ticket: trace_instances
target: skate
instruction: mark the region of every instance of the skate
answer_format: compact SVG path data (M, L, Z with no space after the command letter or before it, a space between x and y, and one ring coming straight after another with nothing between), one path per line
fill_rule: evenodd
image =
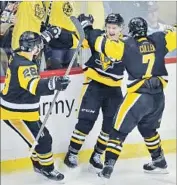
M110 178L113 171L113 166L111 165L105 165L105 166L102 171L98 173L98 177L99 176L101 180L104 185L108 185L109 183L108 182Z
M167 164L165 159L163 155L160 156L151 162L147 164L146 164L143 166L144 172L154 174L167 174L169 173L167 169Z
M40 173L42 173L41 170L42 168L38 161L35 161L31 160L32 162L34 172L42 174Z
M99 177L107 179L110 179L111 175L113 171L113 166L107 165L103 168L103 169L98 175Z
M101 154L99 154L95 152L92 153L89 163L90 162L90 169L92 171L93 171L94 170L97 174L98 173L103 169L103 165L101 159ZM91 168L94 169L92 170L91 169Z
M68 152L65 157L64 162L65 165L70 168L76 168L78 165L78 156L74 154L73 154L70 152Z
M55 169L51 171L49 171L42 169L41 172L43 175L49 179L57 181L62 181L64 179L64 175L57 170Z

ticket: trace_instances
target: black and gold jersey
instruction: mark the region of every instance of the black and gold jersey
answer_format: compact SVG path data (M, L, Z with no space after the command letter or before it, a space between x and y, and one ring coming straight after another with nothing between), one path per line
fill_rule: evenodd
M124 43L120 41L117 43L105 38L102 36L98 37L95 42L95 47L96 51L100 52L104 52L106 56L108 56L116 60L121 60L125 67L129 75L127 87L128 87L128 92L135 92L144 84L145 80L150 78L153 76L158 77L161 81L164 88L167 84L168 80L168 75L165 64L165 56L168 52L173 51L176 47L176 32L169 32L168 33L160 32L153 33L153 34L141 39L128 38Z
M105 44L97 45L98 43L96 42L95 44L95 39L101 35L102 39L102 43L104 43L106 40L106 35L104 32L104 31L97 29L93 29L92 31L91 29L87 35L87 38L88 44L90 48L92 54L88 61L85 63L84 68L84 73L87 78L90 79L94 80L105 85L114 87L121 86L121 81L123 78L124 68L123 64L120 60L116 60L106 55L104 50L96 51L95 48L101 47L101 49L104 45ZM118 42L114 41L112 41L116 43ZM122 53L122 51L119 52Z
M14 55L9 63L9 67L7 70L4 87L0 95L1 97L0 105L1 119L5 120L10 119L19 119L29 121L35 121L39 120L39 106L40 96L53 94L54 92L49 90L48 87L48 80L50 79L41 79L38 72L37 66L34 62L27 59L25 55L26 54L21 53L21 55L15 54Z

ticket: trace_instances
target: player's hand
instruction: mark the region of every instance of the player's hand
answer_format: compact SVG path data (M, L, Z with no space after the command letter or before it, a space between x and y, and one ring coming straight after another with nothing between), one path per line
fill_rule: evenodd
M70 81L69 77L59 77L53 76L55 77L50 78L48 85L49 89L51 90L55 90L64 91L67 87L69 85Z
M44 41L49 42L50 42L51 39L55 38L55 39L59 38L59 37L61 33L61 28L54 26L50 26L48 27L47 28L47 29L41 33L41 35L44 40Z
M94 21L94 19L92 15L90 13L87 17L85 14L81 14L78 16L78 20L79 20L81 24L83 29L89 26L92 26Z

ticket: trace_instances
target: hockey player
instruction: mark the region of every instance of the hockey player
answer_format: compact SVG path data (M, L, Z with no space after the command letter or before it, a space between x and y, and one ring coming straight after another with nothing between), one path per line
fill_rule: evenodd
M50 95L54 93L54 90L64 91L67 87L70 81L67 77L53 77L46 79L41 79L38 72L37 65L32 59L38 55L43 47L43 37L45 42L47 38L55 37L56 31L52 27L50 31L50 29L41 36L37 33L29 31L24 32L20 37L19 42L19 48L15 50L6 73L5 84L3 89L0 95L1 97L0 105L1 119L21 136L23 140L27 143L30 148L34 142L39 130L42 123L39 117L39 106L40 96L45 95ZM44 128L43 132L33 153L31 159L33 166L35 171L42 174L50 179L60 181L64 179L64 175L54 168L54 163L52 149L52 138L47 128Z
M121 103L123 98L121 88L121 82L123 77L124 65L119 61L114 61L110 58L105 55L105 51L97 52L94 48L93 38L103 35L103 38L110 38L113 42L117 43L118 39L121 34L121 30L123 29L124 21L120 14L111 14L106 18L105 23L106 30L93 29L92 25L94 21L92 15L86 16L82 13L78 18L85 31L87 41L92 53L92 55L85 65L84 72L86 79L83 85L81 101L78 117L78 121L72 134L68 151L64 160L64 162L68 167L73 168L78 167L78 154L85 140L87 135L89 134L93 127L101 109L103 114L103 121L101 131L99 135L92 154L90 158L90 164L94 167L96 171L100 171L103 167L101 160L101 156L105 150L109 139L109 134L112 127L113 118L115 114L117 109L117 105Z
M96 51L100 52L104 51L107 56L117 60L122 60L129 75L126 95L123 102L119 108L114 120L114 128L111 132L106 150L106 154L104 168L98 175L104 178L110 178L115 164L121 152L125 140L128 134L137 126L140 133L144 139L146 145L152 159L152 162L144 165L143 168L147 173L167 173L167 162L166 162L161 144L160 136L157 130L160 126L165 103L164 93L163 89L167 84L168 73L165 66L165 62L164 58L166 54L176 48L176 32L169 31L167 32L157 32L147 36L147 32L148 28L147 23L142 17L135 17L129 23L129 32L132 37L126 40L125 44L120 41L116 43L102 36L98 37L95 42L98 44L95 47Z

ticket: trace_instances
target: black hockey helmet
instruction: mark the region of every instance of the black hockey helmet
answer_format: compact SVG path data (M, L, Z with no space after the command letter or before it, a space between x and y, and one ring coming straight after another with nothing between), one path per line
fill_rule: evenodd
M27 31L21 34L23 35L20 36L19 43L19 48L18 50L20 51L31 52L34 48L36 45L40 50L43 49L43 42L39 34L31 31Z
M120 26L124 24L124 20L122 16L119 14L112 13L108 15L105 20L105 25L108 24L116 24L116 25Z
M146 21L146 20L141 17L136 17L132 19L131 19L128 25L130 35L134 37L142 37L147 36L147 33L148 25Z

